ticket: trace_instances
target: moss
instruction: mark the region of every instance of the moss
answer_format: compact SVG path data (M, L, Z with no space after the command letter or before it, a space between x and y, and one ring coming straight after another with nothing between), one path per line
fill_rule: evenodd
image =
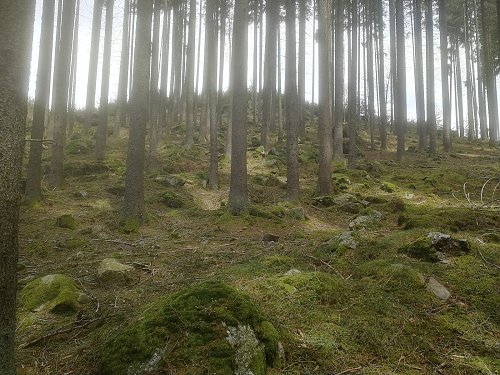
M141 225L142 224L140 219L136 217L131 216L127 218L125 218L122 222L122 229L124 233L129 234L138 232L139 229Z
M388 182L382 182L381 187L380 185L381 190L386 191L384 192L392 193L398 190L398 188L395 184Z
M268 321L264 321L259 324L256 333L259 340L265 344L265 362L271 367L278 367L282 364L279 363L280 360L278 352L278 347L280 336L273 324Z
M348 190L350 185L351 185L351 181L349 177L346 175L342 173L335 173L332 175L333 187L334 191L337 192L342 192Z
M266 352L272 353L273 349L267 346L276 344L276 336L269 323L263 324L265 319L255 303L248 297L235 289L220 282L204 282L179 292L167 295L148 307L140 318L116 337L106 344L102 352L102 374L128 374L130 370L139 368L149 361L158 350L167 347L168 356L164 356L160 364L173 372L177 369L189 374L232 374L235 357L235 352L227 340L227 326L234 327L241 325L248 325L257 333L262 326L266 329L261 338ZM251 363L255 374L265 374L265 357L257 355Z
M24 287L19 295L21 306L25 309L30 311L38 308L43 305L46 305L47 310L51 312L60 314L71 313L77 310L79 306L78 300L79 296L79 292L74 281L69 276L58 274L54 274L35 279Z
M184 201L182 197L178 194L173 192L166 191L168 192L164 192L161 196L161 200L167 207L172 208L180 208L184 206Z
M276 176L272 175L256 175L258 176L254 176L251 178L251 182L257 185L259 185L269 187L278 187L283 185L283 184Z
M73 230L77 227L76 221L72 215L66 214L57 218L56 223L57 226L61 228L65 228Z
M432 245L432 240L426 237L425 238L421 238L412 243L411 243L400 248L400 251L414 258L420 259L424 261L433 262L437 262L440 260L436 253L436 252Z
M111 171L108 165L102 162L73 161L74 162L69 162L64 164L64 172L67 177L79 177L93 175L101 174Z

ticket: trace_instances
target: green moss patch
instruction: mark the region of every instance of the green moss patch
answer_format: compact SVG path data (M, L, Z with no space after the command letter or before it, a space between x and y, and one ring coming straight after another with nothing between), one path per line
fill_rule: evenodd
M233 374L239 352L232 346L231 342L240 342L244 332L251 328L259 342L254 344L257 349L248 364L254 374L264 374L266 366L275 364L276 359L278 334L272 325L265 318L251 299L235 289L220 282L205 282L179 292L165 296L148 307L139 319L107 344L102 352L102 374L127 374L149 366L154 366L154 371L167 370L176 373L180 371L187 374Z
M161 196L161 200L167 207L172 208L181 208L185 205L183 197L178 194L173 192L167 191L168 192L164 192Z
M76 221L72 215L67 214L59 216L56 221L56 225L61 228L66 228L71 230L76 229L77 226Z
M21 291L19 295L19 299L22 307L27 310L31 311L39 308L44 305L51 312L61 314L71 313L77 311L79 306L78 300L80 295L75 283L70 277L60 274L54 274L38 278L27 284Z

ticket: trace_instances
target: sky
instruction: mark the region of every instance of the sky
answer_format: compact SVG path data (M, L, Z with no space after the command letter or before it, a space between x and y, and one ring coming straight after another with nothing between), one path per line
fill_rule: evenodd
M77 67L76 104L77 108L84 108L86 100L87 80L90 50L90 42L92 23L93 0L81 0L79 15L79 38ZM124 0L115 0L112 45L112 53L110 85L110 101L115 101L117 93L121 49L123 10ZM410 120L415 119L415 104L413 58L413 50L410 30L406 30L407 34L406 47L406 57L408 117ZM35 20L35 29L33 45L29 96L33 99L36 86L36 73L39 49L42 9L42 0L37 0ZM307 22L306 33L306 100L310 102L313 98L313 23L311 19ZM440 68L439 35L437 30L435 35L435 52L436 108L439 119L441 111L441 91ZM102 47L103 47L105 11L103 11L99 60L96 105L99 104L100 85L102 66ZM248 85L252 87L253 67L253 24L249 24L249 60ZM284 89L285 79L285 24L281 28L282 84ZM389 62L388 58L389 44L387 29L385 33L386 55L386 79L388 79ZM318 93L318 70L316 66L314 78L314 99L317 103ZM199 81L200 91L202 86L203 54L204 42L202 37L201 44L201 65ZM227 90L229 80L229 64L225 64L224 75L224 86ZM455 106L453 106L452 115L452 127L455 127ZM468 118L465 97L463 102L465 119ZM229 61L229 46L226 42L226 61ZM425 61L425 32L424 34L423 47ZM317 43L315 49L315 60L317 65ZM462 56L462 67L466 66L464 56ZM465 84L462 89L465 95ZM465 71L463 75L465 80Z

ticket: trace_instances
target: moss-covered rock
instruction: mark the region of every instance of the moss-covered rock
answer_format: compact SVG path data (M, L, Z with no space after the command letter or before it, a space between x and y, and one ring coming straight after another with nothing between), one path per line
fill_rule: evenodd
M185 204L183 198L178 194L173 192L167 191L162 194L161 199L161 200L167 207L172 208L180 208L184 206Z
M395 184L388 182L382 182L381 187L380 185L381 190L385 191L386 192L391 193L395 192L398 188Z
M42 307L53 313L60 314L72 313L78 310L80 305L79 303L80 293L73 279L65 275L59 274L52 274L41 277L35 279L26 285L20 292L19 297L21 307L29 311L42 308Z
M466 240L456 239L447 234L436 232L431 232L425 237L420 238L413 242L400 248L400 251L414 258L429 262L446 262L448 256L458 256L466 254L470 252L470 245Z
M72 215L67 214L59 216L56 221L56 225L61 228L65 228L73 230L77 227L76 221Z
M149 306L137 320L105 346L102 352L101 374L145 374L147 369L156 373L173 372L181 371L186 374L234 374L236 370L246 368L256 375L264 375L266 367L276 364L277 342L279 335L250 298L235 289L220 282L205 282L182 291L168 295Z
M108 165L102 162L73 161L71 162L65 163L64 168L64 174L69 177L80 177L85 176L102 174L111 171Z
M108 284L109 283L127 283L133 281L135 277L134 268L130 266L121 263L116 259L112 258L108 258L101 261L98 268L98 276L101 282Z

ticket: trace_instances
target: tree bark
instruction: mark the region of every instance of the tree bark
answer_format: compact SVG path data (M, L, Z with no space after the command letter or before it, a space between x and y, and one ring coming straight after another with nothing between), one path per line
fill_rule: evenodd
M151 51L151 37L153 0L140 0L137 5L137 19L134 62L134 80L131 97L130 125L125 182L125 189L122 216L125 222L129 221L144 222L144 177L146 128L149 108L148 104L150 73Z
M321 77L319 81L319 126L318 130L319 152L319 160L318 183L317 189L319 195L330 195L332 190L331 175L332 147L332 137L330 99L330 49L331 45L330 38L330 17L331 13L329 0L319 0L319 7L318 12L319 18L318 23L319 29L318 33L319 73Z
M120 63L120 67L117 102L118 119L113 134L116 138L119 136L120 129L126 126L127 111L128 89L127 91L128 83L129 55L130 37L129 27L130 19L130 0L124 0L124 15L122 29L122 42Z
M247 84L248 30L247 26L248 20L248 0L235 0L235 7L234 11L232 64L231 71L233 93L232 116L232 141L230 188L228 204L230 212L234 215L239 215L246 211L248 204L247 177L246 136L247 94Z
M344 159L343 150L343 140L344 108L344 24L344 0L336 0L337 9L336 7L335 38L335 99L334 114L333 147L333 159L337 161Z
M0 351L1 355L0 366L0 375L16 375L15 349L17 273L19 213L21 190L22 160L24 149L24 142L27 107L28 87L34 17L35 1L5 1L2 6L2 21L0 25L0 153L2 161L0 165Z
M184 141L184 145L189 148L193 145L194 139L194 71L195 57L196 13L196 0L190 0L189 32L187 51L187 60L186 83L186 133Z
M307 10L307 1L301 1L299 4L299 44L298 67L298 122L299 135L304 141L306 136L305 119L304 109L305 103L305 85L306 43L306 32ZM328 17L329 21L330 17Z
M383 8L383 0L379 0L378 3L378 44L379 62L378 66L379 84L378 92L379 90L379 130L382 151L387 149L387 108L385 86L385 67L384 44L384 31Z
M206 30L208 38L207 43L207 53L208 65L206 74L208 78L208 85L207 90L210 121L210 142L209 146L210 152L209 179L208 184L210 188L217 189L219 181L218 174L218 144L217 129L218 129L216 108L217 100L217 38L216 27L217 13L215 0L207 0L207 15Z
M31 139L43 139L44 134L46 109L50 95L50 87L52 60L53 42L54 15L55 9L55 0L44 0L43 6L42 23L39 52L36 88L31 135ZM27 177L25 197L27 201L35 202L41 200L41 180L42 172L41 168L42 156L42 142L31 142L29 146L29 159L27 169Z
M297 88L296 47L296 7L295 0L286 0L286 72L285 70L286 78L286 117L287 139L287 200L292 201L298 200L299 196L299 177L298 148L298 126L297 109L298 103Z
M51 169L49 179L50 187L57 188L61 188L64 181L63 165L65 136L67 123L68 108L68 97L69 77L71 61L71 50L75 11L76 0L65 0L63 8L61 30L60 44L56 58L58 70L54 73L57 75L56 84L54 88L55 92L54 111L54 139L52 151Z
M149 105L149 163L148 168L151 173L155 173L158 168L158 157L159 127L158 109L159 101L159 67L160 45L160 26L161 4L161 0L155 0L154 3L152 33L153 34L152 41L150 80Z
M426 137L425 114L424 76L423 65L422 36L422 0L414 0L414 24L415 46L415 88L416 100L417 128L419 139L419 150L424 151L427 146Z
M427 93L427 129L429 136L429 150L431 154L435 154L437 151L437 131L435 107L435 89L434 66L434 37L433 6L433 0L427 0L426 15L426 71Z
M261 142L265 152L269 152L270 147L269 131L273 128L275 121L276 93L276 66L277 62L276 37L277 34L276 29L279 22L279 4L274 0L267 0L266 27L265 66L264 68L265 74L263 106L263 119L261 137Z
M108 110L109 88L111 61L111 49L113 25L113 18L114 0L106 0L106 21L104 43L103 61L102 72L101 87L100 102L98 118L98 125L96 135L96 160L104 160L106 147L108 118Z
M90 127L91 114L95 109L95 100L97 76L98 62L101 26L103 2L105 0L94 0L94 5L92 27L91 44L89 62L89 68L87 85L86 108L88 117L87 120L87 127Z
M449 87L448 86L449 82L448 59L448 38L447 15L446 3L445 0L439 0L439 19L440 41L441 67L441 77L443 116L443 146L445 152L450 152L452 148L451 133L451 108Z
M405 140L407 117L407 106L406 83L406 66L405 45L404 22L404 10L402 1L396 1L396 42L397 46L396 77L396 88L395 97L396 111L395 115L397 131L397 159L401 161L404 157L405 149Z
M358 4L357 0L352 0L350 12L351 14L351 35L349 73L348 95L349 117L349 147L348 164L350 168L355 168L357 156L357 144L356 140L357 134L357 115L358 111L357 106L358 101L357 96L357 81L358 59Z

